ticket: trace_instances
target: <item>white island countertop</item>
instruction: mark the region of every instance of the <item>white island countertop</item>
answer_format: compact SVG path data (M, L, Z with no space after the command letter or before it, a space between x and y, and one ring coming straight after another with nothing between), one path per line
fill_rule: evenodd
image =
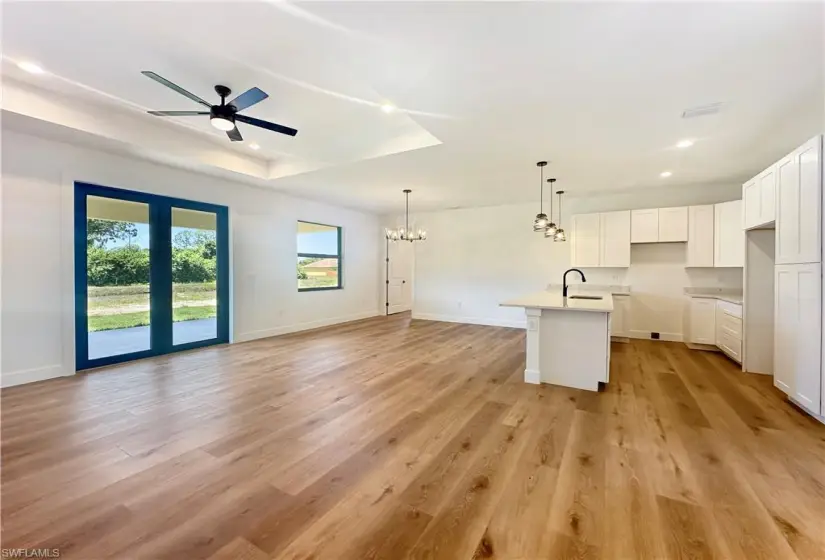
M606 313L613 312L613 296L609 293L589 293L585 295L596 296L601 296L602 299L576 299L563 297L560 291L541 291L500 303L501 306L556 310L584 311Z

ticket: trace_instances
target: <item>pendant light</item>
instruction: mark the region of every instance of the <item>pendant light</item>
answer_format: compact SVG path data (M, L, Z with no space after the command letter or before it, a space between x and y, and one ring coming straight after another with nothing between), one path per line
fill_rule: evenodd
M547 164L547 161L540 161L536 164L540 169L540 213L536 215L533 225L534 232L546 232L549 222L547 215L543 211L543 187L544 181L543 174L544 168ZM551 192L551 198L552 196L552 190Z
M406 198L405 207L405 225L398 228L386 230L386 239L390 241L406 241L413 242L426 240L427 236L427 232L420 228L416 229L414 225L411 228L409 221L409 195L412 191L409 189L403 189Z
M555 222L553 222L553 206L552 202L553 192L553 186L556 180L555 178L551 178L546 181L550 184L550 192L551 196L550 201L550 217L549 222L545 230L545 238L553 238L557 231L557 226Z
M561 190L556 192L559 198L559 226L554 236L554 242L566 242L566 234L564 230L561 226L562 219L561 214L562 210L562 206L561 202L562 196L566 191Z

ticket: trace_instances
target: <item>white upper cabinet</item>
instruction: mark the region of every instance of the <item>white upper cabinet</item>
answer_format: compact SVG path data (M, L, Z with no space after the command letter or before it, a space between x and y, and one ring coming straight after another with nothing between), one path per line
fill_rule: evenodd
M774 382L777 387L791 396L800 404L813 413L820 414L822 377L821 372L821 265L817 263L780 265L775 266L774 353Z
M630 267L630 245L631 211L619 211L600 214L600 267Z
M743 226L742 207L743 205L741 199L714 205L714 267L744 267L745 236Z
M777 168L775 164L743 185L743 228L748 229L753 229L770 224L775 221L775 207L777 176Z
M688 207L676 207L672 208L658 208L658 242L684 242L688 241Z
M776 218L776 264L813 263L821 261L821 237L822 137L819 136L807 142L776 165L778 178Z
M659 208L653 209L631 210L631 243L654 243L659 241Z
M702 205L688 207L688 228L687 251L686 267L714 267L714 205Z
M630 211L618 211L616 212L574 215L572 219L571 252L571 266L586 267L630 267Z
M599 214L580 214L572 217L571 222L573 226L571 242L571 258L573 266L584 267L600 267L601 240L600 229L601 219Z

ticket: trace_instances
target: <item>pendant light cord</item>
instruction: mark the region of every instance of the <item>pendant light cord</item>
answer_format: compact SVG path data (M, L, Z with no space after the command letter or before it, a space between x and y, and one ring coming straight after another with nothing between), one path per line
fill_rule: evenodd
M407 232L409 233L409 193L405 193L406 197L405 210L405 227Z
M543 172L544 167L542 165L540 168L540 213L543 214L543 187L544 183ZM552 204L552 192L551 194L551 206Z

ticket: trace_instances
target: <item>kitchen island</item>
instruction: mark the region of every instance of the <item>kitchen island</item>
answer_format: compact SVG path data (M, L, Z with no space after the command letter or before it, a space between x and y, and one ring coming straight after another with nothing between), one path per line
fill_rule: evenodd
M559 291L543 291L503 302L500 306L525 308L527 319L526 363L524 378L526 383L546 383L587 390L598 391L600 383L606 383L609 379L610 345L610 315L613 310L613 296L609 293L591 293L566 297Z

